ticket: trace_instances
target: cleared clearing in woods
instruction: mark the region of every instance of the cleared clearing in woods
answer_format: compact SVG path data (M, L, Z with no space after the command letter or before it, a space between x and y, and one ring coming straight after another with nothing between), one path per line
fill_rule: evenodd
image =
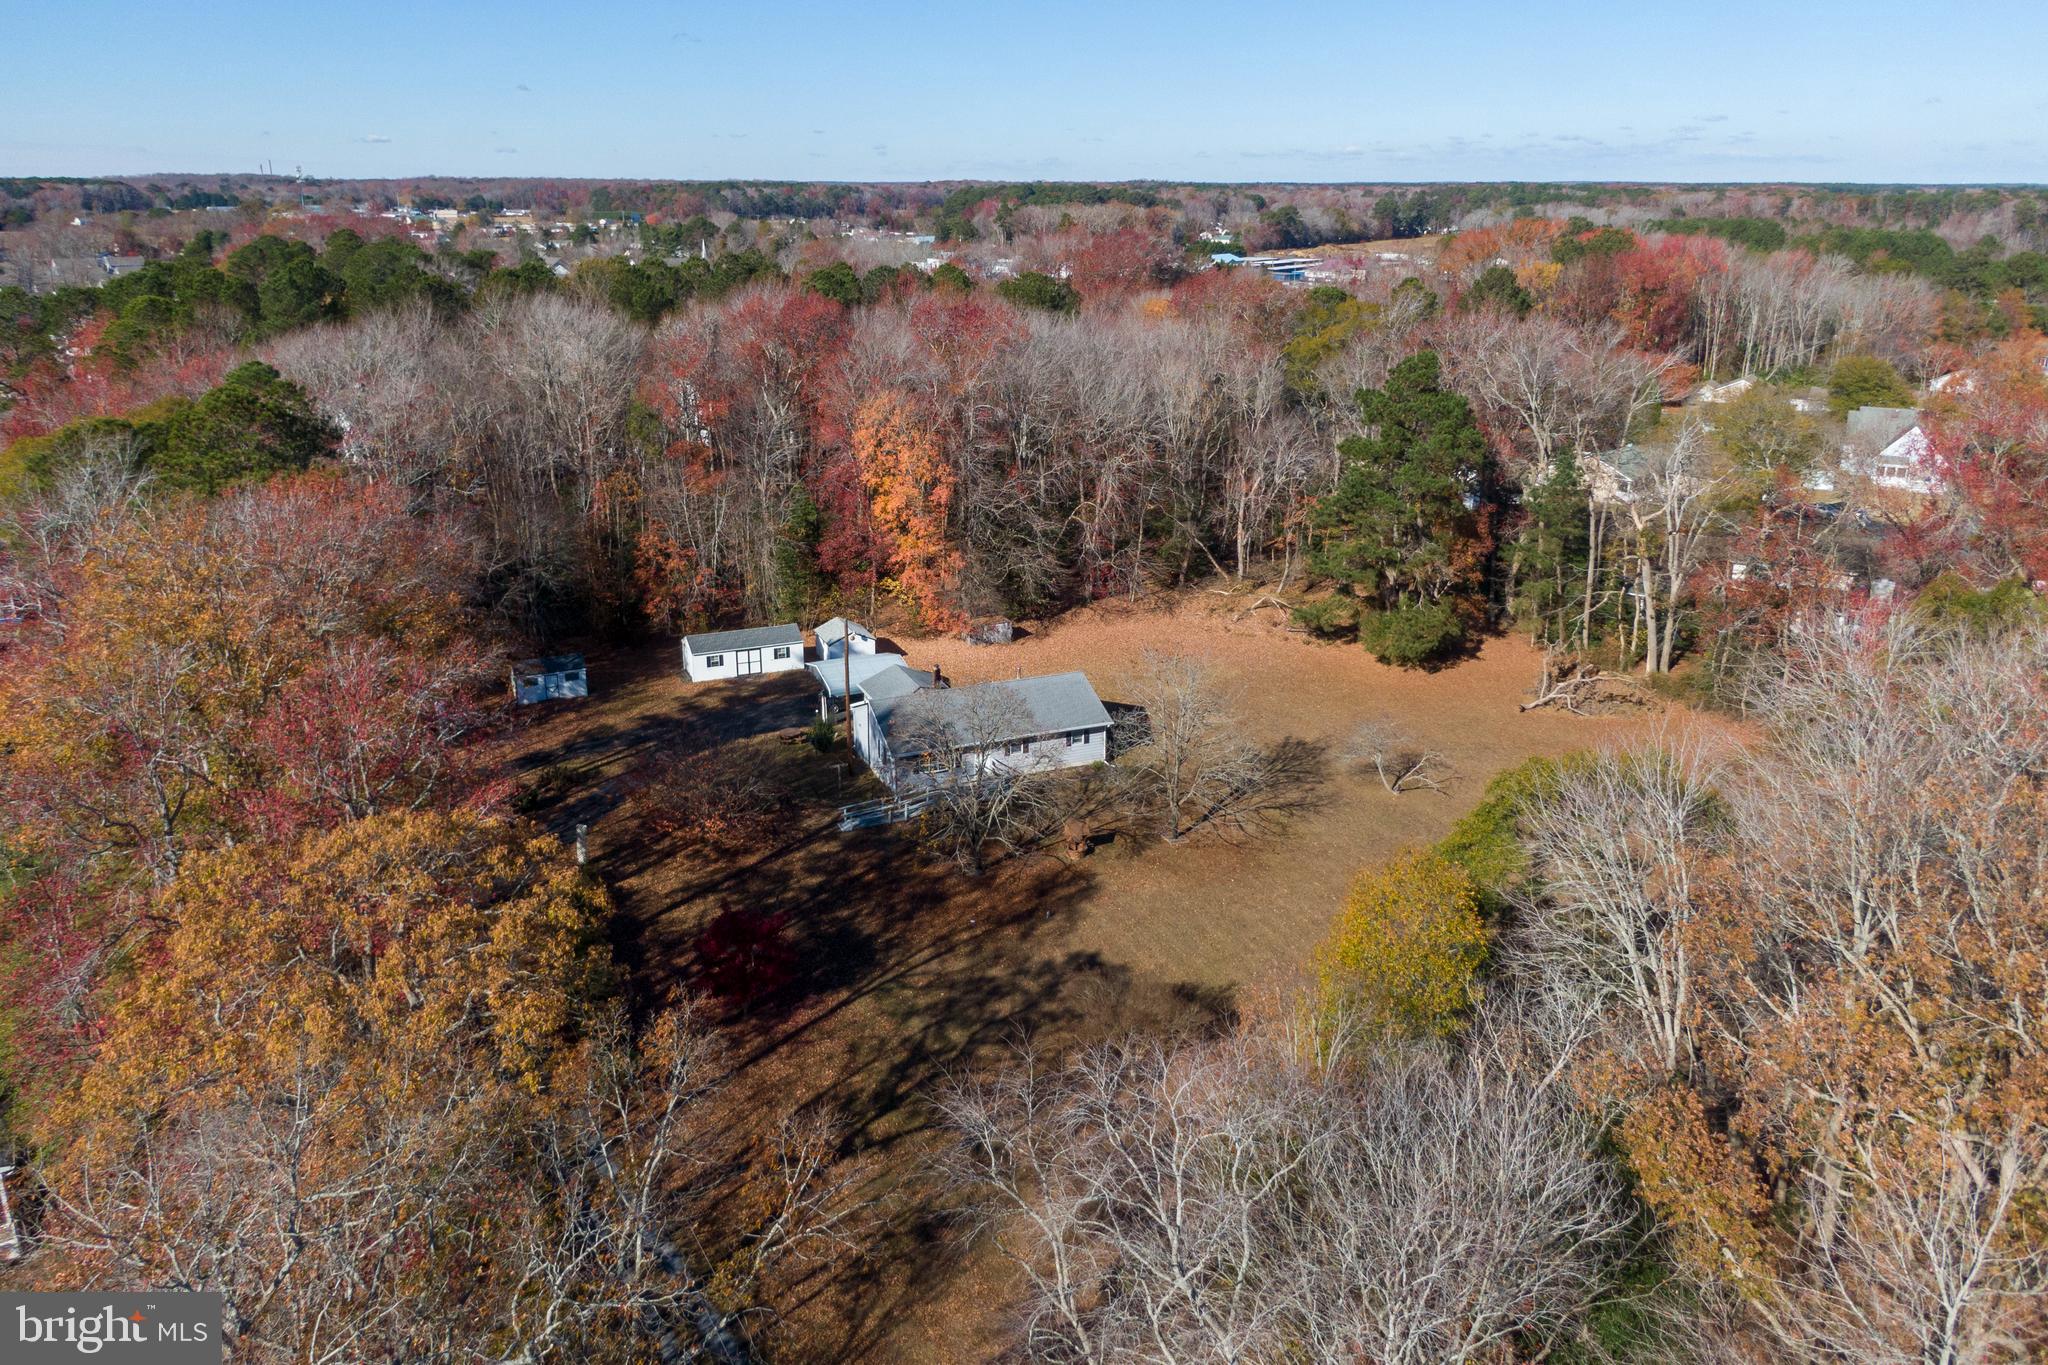
M1049 854L1015 860L974 881L920 856L903 830L836 833L836 804L874 794L872 782L841 787L835 759L771 736L818 714L807 675L695 686L679 679L673 643L590 657L592 700L538 711L507 743L514 771L544 774L533 813L559 830L588 820L592 863L620 899L622 954L652 991L689 982L698 931L723 908L739 905L785 914L797 956L796 979L775 998L734 1010L738 1079L727 1095L737 1145L790 1104L814 1101L845 1116L849 1158L868 1172L882 1218L874 1257L818 1268L781 1335L793 1358L961 1361L992 1355L1002 1339L1008 1277L994 1257L966 1251L937 1219L923 1181L928 1089L945 1073L994 1062L1022 1035L1076 1042L1124 1029L1196 1026L1229 1007L1235 992L1299 965L1327 930L1354 872L1406 845L1434 841L1476 802L1489 776L1527 757L1597 744L1624 722L1516 709L1541 668L1538 653L1518 636L1489 640L1474 657L1433 674L1384 668L1354 645L1320 643L1286 629L1282 613L1246 597L1192 592L1172 603L1102 604L1025 626L1013 645L984 647L880 632L921 669L937 664L958 683L1084 669L1108 703L1126 699L1147 650L1186 650L1208 661L1233 689L1252 738L1323 741L1333 752L1324 804L1271 838L1241 844L1123 839L1076 864ZM767 847L724 860L668 848L633 817L630 774L652 755L733 747L792 799ZM1336 752L1362 723L1384 716L1450 760L1448 791L1389 794L1369 768L1345 764Z

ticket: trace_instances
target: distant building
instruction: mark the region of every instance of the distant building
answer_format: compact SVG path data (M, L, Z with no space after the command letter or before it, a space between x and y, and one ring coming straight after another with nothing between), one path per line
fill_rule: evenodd
M823 660L837 659L850 649L854 655L874 655L877 651L876 636L867 626L841 617L835 617L816 627L813 633Z
M1847 414L1847 437L1842 446L1842 465L1845 471L1867 477L1877 486L1922 494L1939 493L1945 486L1916 409L1865 406Z
M108 278L114 278L140 271L148 262L146 257L139 255L114 255L103 252L98 259L100 268Z
M1693 396L1695 401L1704 404L1725 404L1733 401L1753 388L1756 382L1753 378L1746 376L1717 384L1709 382L1701 385Z
M1614 504L1631 504L1637 496L1636 483L1650 466L1651 450L1631 442L1603 452L1578 454L1577 461L1591 497L1595 502Z

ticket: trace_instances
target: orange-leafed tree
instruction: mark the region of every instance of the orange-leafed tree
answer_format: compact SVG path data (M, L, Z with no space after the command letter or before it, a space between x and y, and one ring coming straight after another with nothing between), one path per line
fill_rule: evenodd
M885 540L894 569L893 588L929 629L951 630L964 623L958 586L964 559L950 538L950 522L957 477L937 425L901 392L885 390L863 401L858 408L853 438L854 455L869 497L874 524Z

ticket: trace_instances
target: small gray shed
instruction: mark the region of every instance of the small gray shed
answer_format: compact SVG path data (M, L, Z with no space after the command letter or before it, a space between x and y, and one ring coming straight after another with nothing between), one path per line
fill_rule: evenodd
M584 658L580 653L531 659L514 664L511 677L512 690L517 703L525 705L551 700L588 697L587 671Z

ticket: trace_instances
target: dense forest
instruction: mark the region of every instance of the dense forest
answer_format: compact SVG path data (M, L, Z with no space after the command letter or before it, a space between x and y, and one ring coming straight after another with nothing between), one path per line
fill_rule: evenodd
M649 991L616 937L607 888L522 814L523 789L490 759L512 655L846 611L923 636L1213 585L1282 602L1289 628L1402 668L1447 669L1507 633L1542 647L1532 705L1597 679L1725 721L1510 770L1445 842L1365 872L1303 979L1199 1034L1138 1038L950 1081L930 1096L946 1189L1019 1265L1018 1351L1032 1359L2020 1360L2048 1347L2041 851L2048 846L2048 204L2038 192L1827 187L412 184L169 179L0 182L10 236L91 214L139 259L97 286L0 287L0 1166L12 1162L29 1287L141 1284L223 1290L239 1359L635 1360L684 1342L720 1361L766 1350L798 1265L864 1256L842 1134L794 1103L740 1188L710 1178L690 1116L727 1084L729 1039L689 991ZM1918 492L1880 485L1856 434L1869 411L1905 412L1926 443ZM1331 279L1291 283L1211 255L1324 247ZM495 222L509 203L566 218L559 249ZM436 241L383 212L459 210Z

